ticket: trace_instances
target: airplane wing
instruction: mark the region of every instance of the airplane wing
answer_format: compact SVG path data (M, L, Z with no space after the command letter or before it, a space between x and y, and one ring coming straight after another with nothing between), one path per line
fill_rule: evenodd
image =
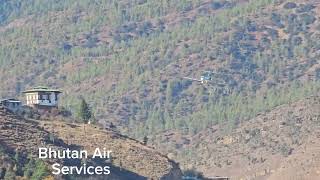
M201 80L193 78L187 77L183 77L183 79L186 79L194 81L201 82Z

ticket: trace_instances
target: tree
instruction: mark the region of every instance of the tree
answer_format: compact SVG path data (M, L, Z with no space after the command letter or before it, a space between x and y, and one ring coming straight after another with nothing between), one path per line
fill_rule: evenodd
M197 172L197 171L193 169L188 169L190 170L187 170L183 172L184 176L192 178L202 180L200 179L204 179L204 177L202 173L201 172Z
M146 136L144 136L143 140L143 144L146 145L147 145L148 141L148 137Z
M31 158L26 166L25 165L24 171L24 175L26 178L30 178L32 176L33 172L36 167L36 163L34 159Z
M80 106L79 108L78 115L80 119L81 119L83 123L88 123L89 121L92 117L92 113L88 103L86 102L84 98L81 98Z
M35 168L31 178L29 179L34 180L38 180L42 179L50 174L49 173L49 172L46 165L43 161L39 160L38 159L35 163Z
M23 171L22 171L24 164L24 160L22 154L19 150L17 150L15 155L14 158L16 163L15 166L14 170L17 176L18 175L23 175Z
M10 168L6 170L4 178L4 180L15 180L16 178L15 172L13 170L11 166Z
M111 122L109 126L110 129L115 129L117 127Z

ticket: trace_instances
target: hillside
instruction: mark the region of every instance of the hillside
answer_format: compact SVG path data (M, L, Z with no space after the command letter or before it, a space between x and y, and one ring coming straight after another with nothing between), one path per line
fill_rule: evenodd
M112 123L121 134L140 140L147 137L158 150L168 154L186 168L197 169L207 175L223 175L235 177L258 177L257 172L274 179L285 174L305 174L304 165L289 168L295 160L304 157L287 153L303 152L302 146L312 149L316 148L305 139L310 136L311 141L316 141L316 135L308 131L317 126L314 121L308 121L305 115L317 116L298 103L303 103L312 109L317 106L315 102L307 98L317 94L320 90L320 0L144 0L70 0L66 1L46 0L0 0L0 98L17 97L23 100L21 92L34 86L47 86L63 90L59 106L71 111L76 116L80 101L83 97L92 109L94 115L104 129ZM93 144L110 144L96 139L111 132L98 128L88 127L89 136L84 138L81 127L46 122L39 125L49 132L57 126L56 134L62 142L68 144L69 137L78 133L79 139L73 139L75 143L88 148ZM301 125L304 129L300 129L282 115L292 116L287 110L296 111L294 104L303 110L296 115L304 120ZM148 152L163 160L156 165L167 170L167 159L154 154L154 150L148 148ZM199 82L200 76L209 71L212 72L211 80L206 83ZM125 137L116 135L114 141L121 143L127 140L135 146L136 142ZM275 124L264 122L261 118L271 119L272 112L277 113L274 118ZM286 133L297 131L299 136L289 137ZM129 171L134 166L130 163L124 165ZM267 134L265 140L255 139L263 136L262 132ZM129 147L117 145L116 149L125 149ZM122 158L127 158L120 150L118 155ZM272 129L268 130L259 129L262 125ZM315 177L314 172L310 170L310 178ZM155 161L149 155L146 161ZM137 149L147 148L139 145ZM284 130L277 129L279 124Z
M208 177L217 175L226 176L236 179L266 179L270 180L277 179L317 179L319 176L320 160L320 156L319 152L320 148L319 143L320 132L318 127L320 122L320 96L314 96L293 103L282 105L268 112L261 113L256 117L250 120L239 123L237 127L232 132L228 132L228 125L214 126L193 136L182 135L177 133L169 132L156 138L157 145L165 151L170 152L171 156L180 161L182 166L186 168L194 168L203 172ZM186 156L192 152L193 156Z
M1 160L0 169L6 168L7 170L14 165L23 164L27 157L21 158L21 162L17 161L16 154L20 152L22 156L30 156L30 154L36 159L37 153L39 147L51 147L57 149L63 149L67 148L74 149L80 148L87 149L90 153L93 148L107 148L113 151L112 174L106 178L115 179L128 179L132 178L139 179L153 178L158 179L181 179L181 172L177 164L154 150L141 144L140 142L134 140L120 135L110 130L105 130L92 126L86 126L85 135L83 130L83 126L75 124L67 124L62 122L48 121L44 121L39 124L39 121L25 120L10 113L3 109L0 109L0 147L2 151ZM55 139L53 142L51 136L54 135ZM54 162L45 162L51 164ZM65 161L64 163L73 163Z
M58 87L64 90L61 105L74 110L80 96L84 96L92 104L95 114L103 123L112 121L121 127L122 132L140 138L163 130L174 129L187 129L192 133L198 132L214 124L228 120L232 127L236 119L236 113L246 119L254 117L258 112L270 109L279 104L289 102L292 97L301 98L312 94L319 85L319 52L319 27L318 12L319 5L317 1L300 1L292 4L288 1L268 0L256 0L252 1L242 0L211 1L207 0L191 1L116 1L99 1L93 2L88 0L60 2L50 0L42 1L31 0L21 1L5 1L0 7L5 10L1 13L0 42L1 93L3 97L20 95L20 91L29 87L41 84ZM207 86L180 78L186 76L198 78L206 70L211 70L217 73L215 81L222 83L224 88L215 83ZM268 104L261 102L260 96L267 98ZM241 110L235 102L245 105ZM305 93L297 93L297 89L301 91ZM222 112L212 114L207 112Z

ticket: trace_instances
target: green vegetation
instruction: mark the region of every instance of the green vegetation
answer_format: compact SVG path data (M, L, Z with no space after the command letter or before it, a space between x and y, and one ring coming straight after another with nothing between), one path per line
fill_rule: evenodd
M46 164L43 161L39 160L34 160L34 158L28 157L26 157L26 154L22 152L17 151L13 158L10 154L6 153L0 146L0 157L5 161L1 162L0 161L0 166L2 167L0 171L0 179L10 180L15 179L19 176L20 177L24 177L28 179L36 180L40 180L45 178L45 177L49 175L49 171ZM6 167L8 168L3 168Z
M34 166L35 166L33 170L34 171L31 177L30 178L30 179L35 180L45 179L43 178L49 175L49 172L44 162L39 160L37 160L34 165L32 165L31 163L31 167L29 166L27 167L30 168L32 168L32 166ZM30 165L30 161L29 163L28 165ZM29 170L30 172L30 169Z
M88 104L83 97L82 99L81 97L81 100L79 104L78 116L82 121L84 123L88 123L92 117L92 113L90 108Z
M191 179L197 180L201 180L205 179L205 178L202 173L196 171L196 170L191 169L189 170L185 170L183 173L184 177Z
M85 102L81 103L80 118L87 122L90 113L100 119L114 122L124 133L141 138L154 135L164 130L177 130L193 134L218 123L229 123L230 130L239 123L273 107L312 95L319 91L320 70L317 65L319 57L320 41L319 23L312 4L299 4L269 0L251 0L246 3L236 0L206 2L201 0L194 1L186 0L158 1L154 0L120 1L110 0L106 1L74 0L63 2L48 0L10 0L0 4L0 78L3 84L0 88L0 96L18 95L20 89L39 84L61 87L64 91L62 104L69 109L77 109L80 95L92 100L92 114ZM207 86L180 79L184 76L198 77L208 68L220 74L215 77L226 85L222 90L218 85ZM228 89L232 93L225 93L224 89Z

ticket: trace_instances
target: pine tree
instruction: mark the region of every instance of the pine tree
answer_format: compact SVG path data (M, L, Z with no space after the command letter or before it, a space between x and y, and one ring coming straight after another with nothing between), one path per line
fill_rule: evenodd
M15 180L16 178L15 172L14 172L12 168L9 168L6 172L4 178L4 180Z
M25 166L24 171L24 175L26 178L30 178L32 176L33 172L36 167L36 163L34 159L30 159L27 165Z
M147 145L148 141L148 137L146 136L144 136L143 140L143 144L146 145Z
M78 114L79 118L81 119L83 123L88 123L92 116L92 113L90 108L88 104L83 97L81 100L79 109Z
M38 180L42 179L50 174L49 173L49 172L46 165L43 161L37 160L35 164L36 166L33 173L32 177L29 179L34 180Z

